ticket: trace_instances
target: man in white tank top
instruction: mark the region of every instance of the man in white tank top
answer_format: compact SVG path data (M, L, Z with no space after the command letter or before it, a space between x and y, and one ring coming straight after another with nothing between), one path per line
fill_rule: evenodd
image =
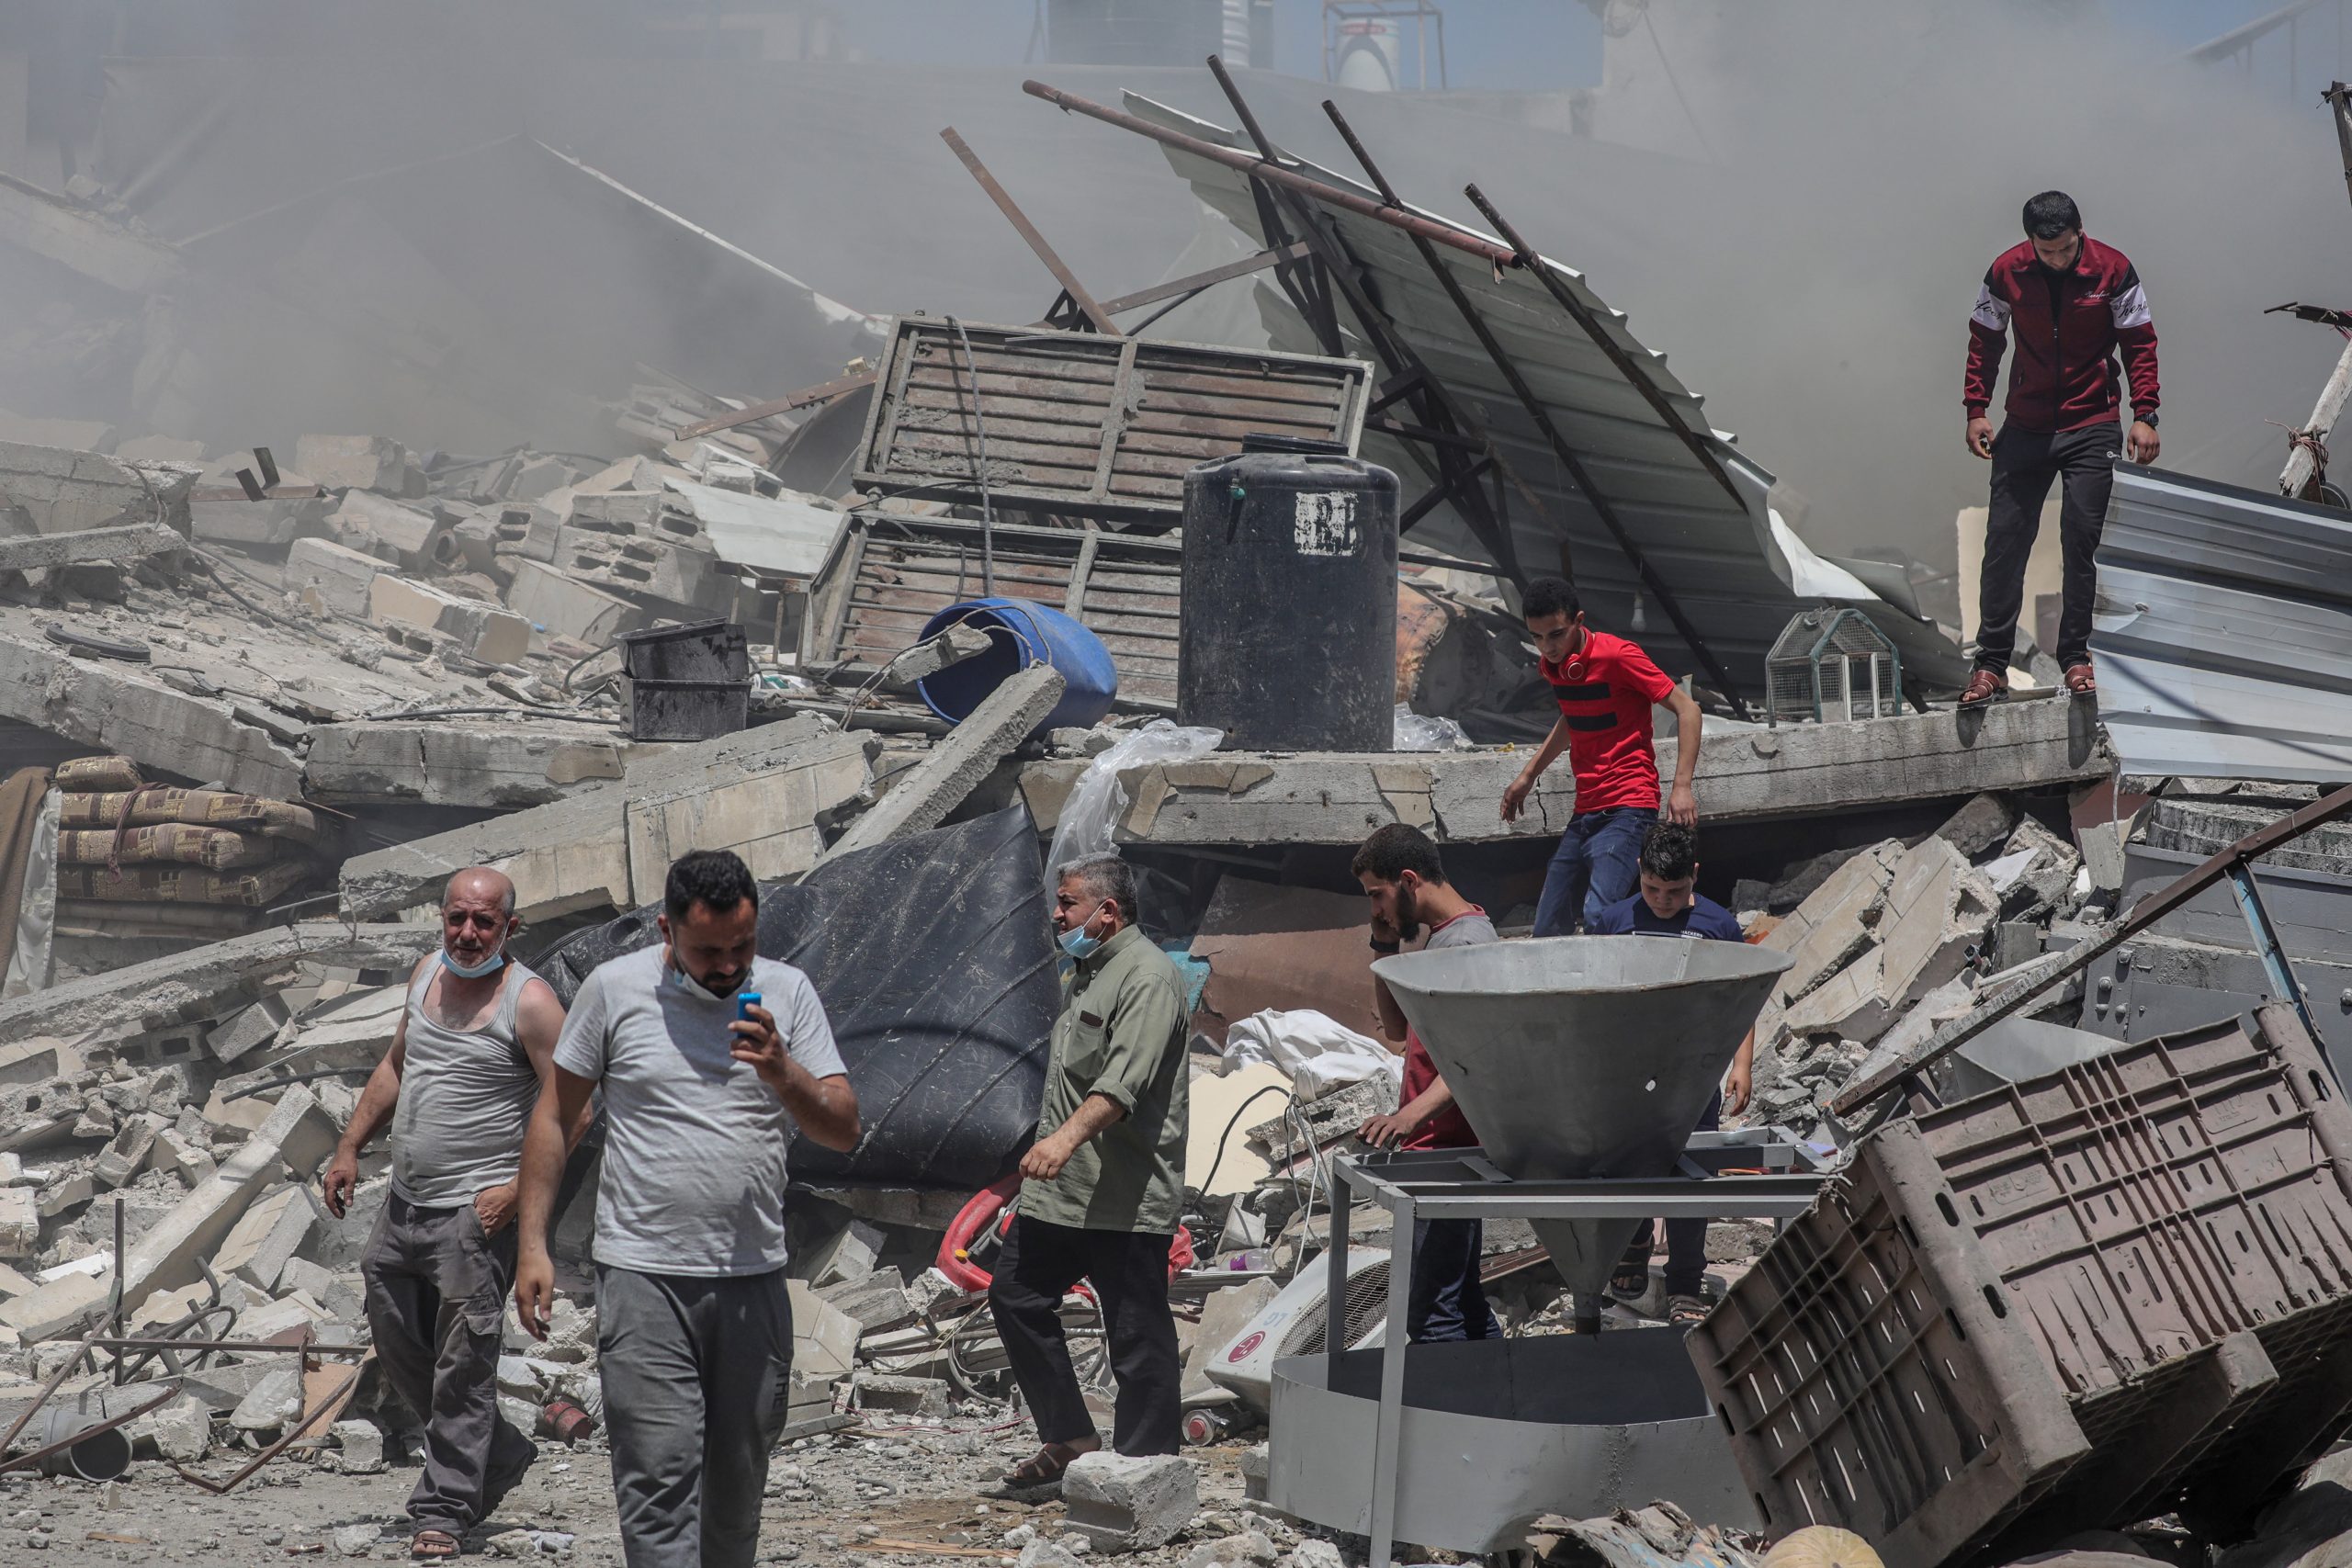
M502 873L477 866L452 876L442 902L443 949L417 964L393 1042L369 1080L322 1182L327 1207L340 1218L356 1182L358 1154L388 1121L392 1124L392 1187L362 1262L368 1309L378 1357L393 1389L425 1423L424 1469L409 1503L414 1558L457 1557L464 1531L483 1521L536 1457L535 1444L499 1416L495 1377L505 1300L516 1266L515 1180L528 1119L549 1077L565 1011L548 985L503 952L516 926L514 885ZM568 1132L574 1145L587 1124L582 1115Z

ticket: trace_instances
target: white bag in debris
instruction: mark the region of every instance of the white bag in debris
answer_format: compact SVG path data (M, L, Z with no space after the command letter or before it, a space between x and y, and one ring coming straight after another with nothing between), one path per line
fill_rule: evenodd
M1114 826L1129 801L1117 775L1126 769L1200 757L1215 750L1224 735L1216 728L1180 727L1166 719L1155 719L1094 758L1060 811L1046 863L1049 882L1058 868L1076 860L1110 852L1114 847Z
M1269 1062L1291 1075L1295 1092L1300 1100L1312 1100L1331 1089L1384 1074L1401 1088L1403 1059L1377 1041L1351 1030L1317 1011L1266 1010L1229 1026L1220 1073L1227 1073L1257 1062Z
M1398 751L1442 751L1471 749L1475 744L1457 722L1450 717L1425 716L1414 712L1408 704L1398 703L1394 707L1392 749Z

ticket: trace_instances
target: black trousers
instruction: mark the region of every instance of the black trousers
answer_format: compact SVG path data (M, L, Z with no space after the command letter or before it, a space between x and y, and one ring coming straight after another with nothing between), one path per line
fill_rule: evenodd
M1977 668L2005 671L2012 661L2029 556L2038 534L2042 507L2053 482L2062 482L2063 604L2057 647L2051 650L2062 671L2087 660L2096 587L2095 558L2112 485L2112 468L2122 448L2120 425L2103 424L2052 434L2005 426L1995 438L1988 515L1981 575Z
M1647 1269L1655 1240L1655 1224L1664 1224L1668 1261L1664 1278L1668 1295L1699 1296L1703 1289L1707 1220L1702 1217L1642 1223L1623 1255L1623 1267ZM1715 1132L1721 1128L1722 1095L1718 1092L1692 1131Z
M1416 1244L1407 1327L1410 1343L1434 1343L1504 1337L1503 1330L1484 1292L1480 1273L1483 1246L1483 1221L1472 1218L1416 1221Z
M1181 1366L1177 1337L1167 1297L1170 1235L1070 1228L1023 1215L1015 1219L997 1261L988 1300L1016 1382L1027 1401L1042 1442L1069 1443L1094 1436L1094 1427L1069 1357L1057 1309L1064 1296L1080 1279L1089 1280L1102 1309L1111 1367L1117 1384L1113 1448L1125 1455L1173 1454L1181 1449Z

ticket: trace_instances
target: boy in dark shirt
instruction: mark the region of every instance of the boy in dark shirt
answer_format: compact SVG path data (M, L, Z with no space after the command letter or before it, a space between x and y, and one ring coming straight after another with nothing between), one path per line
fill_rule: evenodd
M1737 919L1717 903L1695 893L1695 834L1689 827L1663 821L1650 829L1642 845L1639 863L1640 892L1601 911L1588 928L1590 935L1627 934L1744 942ZM1666 1280L1670 1325L1688 1329L1707 1314L1702 1294L1706 1223L1702 1218L1665 1221L1668 1255ZM1740 1044L1724 1085L1694 1131L1715 1131L1725 1110L1736 1115L1746 1108L1751 1096L1754 1036L1752 1029ZM1644 1223L1611 1279L1611 1292L1622 1299L1636 1299L1646 1291L1653 1242L1652 1224Z

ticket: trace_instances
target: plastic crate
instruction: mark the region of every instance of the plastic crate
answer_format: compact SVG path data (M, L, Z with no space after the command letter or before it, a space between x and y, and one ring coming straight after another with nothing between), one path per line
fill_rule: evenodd
M705 621L625 633L617 639L622 651L624 674L633 679L654 682L713 683L747 681L751 671L745 628L719 617Z
M2084 1529L2118 1528L2176 1507L2200 1526L2224 1534L2326 1445L2352 1407L2352 1113L2292 1011L2267 1007L2252 1017L2145 1042L1888 1126L1863 1144L1849 1168L1771 1247L1687 1342L1760 1513L1775 1534L1816 1523L1841 1525L1871 1539L1890 1568L2017 1558Z

